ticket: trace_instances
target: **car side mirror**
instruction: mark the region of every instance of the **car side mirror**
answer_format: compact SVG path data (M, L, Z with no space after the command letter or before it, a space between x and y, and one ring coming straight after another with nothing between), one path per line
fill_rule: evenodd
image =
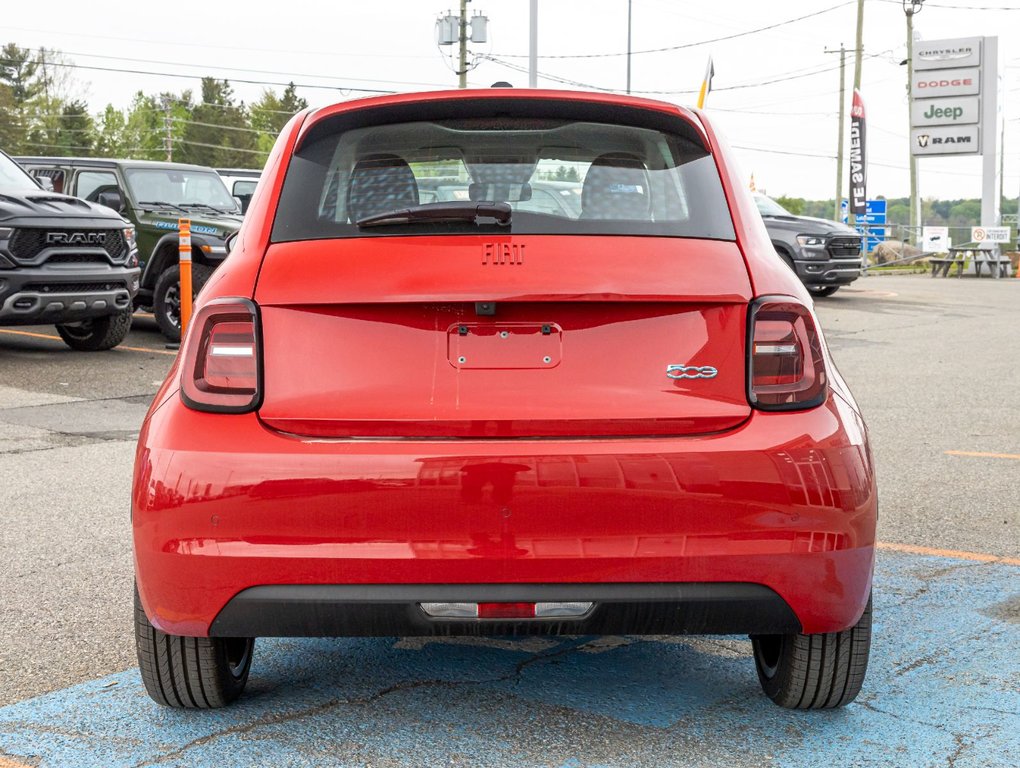
M112 209L118 212L124 211L124 202L120 192L117 190L111 190L109 191L101 192L98 196L97 200L98 204Z
M48 192L54 192L55 188L52 177L46 176L40 176L35 178L42 189Z
M240 232L235 231L226 238L224 243L225 251L229 255L233 249L237 238Z

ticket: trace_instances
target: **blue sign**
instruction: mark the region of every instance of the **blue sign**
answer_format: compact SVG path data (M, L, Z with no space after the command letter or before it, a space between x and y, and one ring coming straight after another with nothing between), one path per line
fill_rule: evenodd
M866 206L866 214L856 216L856 230L863 235L867 232L866 247L867 252L873 251L878 244L886 239L886 224L887 200L868 200ZM844 199L841 204L841 217L844 224L848 224L848 202Z

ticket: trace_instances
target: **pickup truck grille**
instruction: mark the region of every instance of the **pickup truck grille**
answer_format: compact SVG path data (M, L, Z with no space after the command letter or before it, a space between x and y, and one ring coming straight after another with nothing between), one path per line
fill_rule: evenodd
M123 281L112 280L107 282L79 283L29 283L24 286L24 290L28 292L53 293L82 293L107 291L117 289L127 289Z
M66 262L70 260L92 261L94 257L87 259L74 251L84 248L103 248L114 262L123 261L129 253L122 229L100 230L40 229L19 228L12 235L8 248L14 259L20 262L31 262L44 248L55 248L67 252L59 254L58 260ZM48 237L54 234L64 235L68 239L81 234L89 235L100 234L104 236L103 242L94 244L78 243L47 243ZM67 259L68 255L77 258Z
M827 247L829 254L834 257L858 257L860 253L861 242L859 238L851 236L838 236L830 238Z

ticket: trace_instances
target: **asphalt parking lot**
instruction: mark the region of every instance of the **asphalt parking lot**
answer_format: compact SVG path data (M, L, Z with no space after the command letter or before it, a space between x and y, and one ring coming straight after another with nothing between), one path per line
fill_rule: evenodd
M216 713L161 710L146 697L136 672L131 624L131 561L128 507L133 441L149 400L173 360L151 318L139 317L125 345L106 353L71 353L48 328L0 329L0 734L0 766L288 765L769 766L1016 766L1020 743L1020 280L935 279L912 276L866 278L817 304L829 346L868 418L879 471L881 543L875 581L875 640L868 677L858 702L839 712L801 713L778 709L761 694L746 638L592 638L508 640L260 640L248 692L238 705Z

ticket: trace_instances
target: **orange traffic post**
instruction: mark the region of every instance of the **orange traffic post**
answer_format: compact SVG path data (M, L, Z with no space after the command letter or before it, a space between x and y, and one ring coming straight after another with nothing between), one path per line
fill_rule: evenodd
M192 255L190 219L180 218L178 222L179 234L179 254L180 310L181 334L182 340L190 321L192 310Z

